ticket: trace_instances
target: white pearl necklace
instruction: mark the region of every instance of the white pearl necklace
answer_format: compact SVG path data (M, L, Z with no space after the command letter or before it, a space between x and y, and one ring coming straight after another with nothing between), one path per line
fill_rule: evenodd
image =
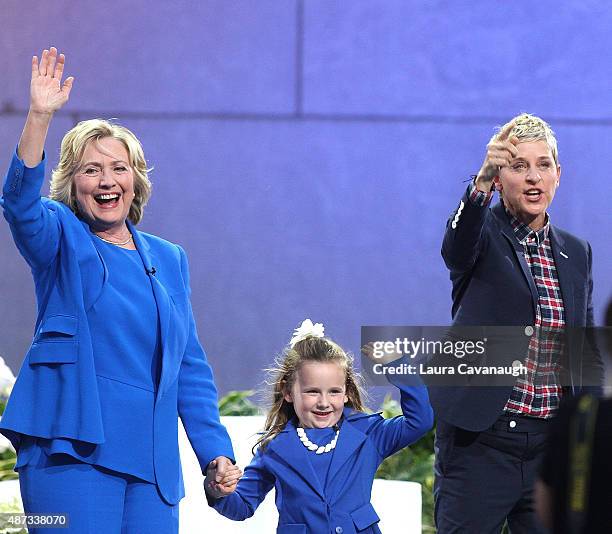
M317 454L320 454L329 452L335 448L339 434L340 429L335 424L336 428L336 432L331 442L326 445L318 445L310 441L306 434L304 428L300 427L296 427L296 431L299 438L302 443L308 450L313 451Z

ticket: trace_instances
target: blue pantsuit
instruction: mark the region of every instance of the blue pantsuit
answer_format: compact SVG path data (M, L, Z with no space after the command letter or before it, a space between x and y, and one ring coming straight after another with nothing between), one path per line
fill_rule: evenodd
M178 504L172 505L163 500L156 485L133 476L112 471L85 463L64 454L46 455L43 448L39 447L27 465L19 469L20 486L24 508L42 514L66 514L70 531L85 534L116 533L123 532L131 534L178 533ZM66 533L68 529L36 528L29 527L30 534Z
M216 389L207 359L198 339L190 301L189 271L185 252L178 246L139 231L128 222L137 251L122 250L101 242L66 205L39 196L44 174L44 160L35 168L27 169L15 153L5 181L1 203L17 247L30 266L34 278L38 307L35 335L18 376L0 426L19 452L18 467L29 481L47 475L32 472L42 466L46 457L51 463L66 456L89 466L89 476L111 472L120 479L123 475L148 483L171 509L184 495L178 448L178 416L182 421L203 471L216 456L234 456L228 434L219 421ZM33 492L23 500L31 504L42 502ZM66 466L84 473L87 468L69 462ZM61 486L62 476L48 479ZM92 484L92 492L105 485Z

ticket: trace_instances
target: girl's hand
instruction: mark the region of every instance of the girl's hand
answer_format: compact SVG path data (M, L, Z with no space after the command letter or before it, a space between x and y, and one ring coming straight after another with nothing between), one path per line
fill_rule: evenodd
M58 54L56 47L51 47L50 50L43 50L40 63L37 56L33 56L32 61L32 73L30 89L30 112L35 114L46 115L51 115L58 110L68 101L74 78L69 76L62 84L61 80L63 75L65 60L64 54Z
M242 471L225 458L218 458L210 462L207 468L206 477L204 483L205 492L211 497L217 499L222 498L232 493L235 489L239 480L242 475Z

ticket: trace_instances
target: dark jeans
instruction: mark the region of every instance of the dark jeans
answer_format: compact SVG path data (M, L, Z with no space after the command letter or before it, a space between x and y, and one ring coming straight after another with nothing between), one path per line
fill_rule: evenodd
M436 457L434 490L435 504L435 517L438 534L499 534L507 518L511 534L543 534L547 532L536 518L533 503L533 486L545 448L549 421L519 416L502 415L492 427L482 432L470 432L438 420L435 444Z

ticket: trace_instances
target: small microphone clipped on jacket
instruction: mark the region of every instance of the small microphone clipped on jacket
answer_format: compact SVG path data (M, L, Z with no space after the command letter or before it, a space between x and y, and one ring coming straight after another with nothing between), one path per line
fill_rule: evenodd
M145 268L145 270L148 275L153 275L153 277L156 273L156 268L152 266L151 269Z

